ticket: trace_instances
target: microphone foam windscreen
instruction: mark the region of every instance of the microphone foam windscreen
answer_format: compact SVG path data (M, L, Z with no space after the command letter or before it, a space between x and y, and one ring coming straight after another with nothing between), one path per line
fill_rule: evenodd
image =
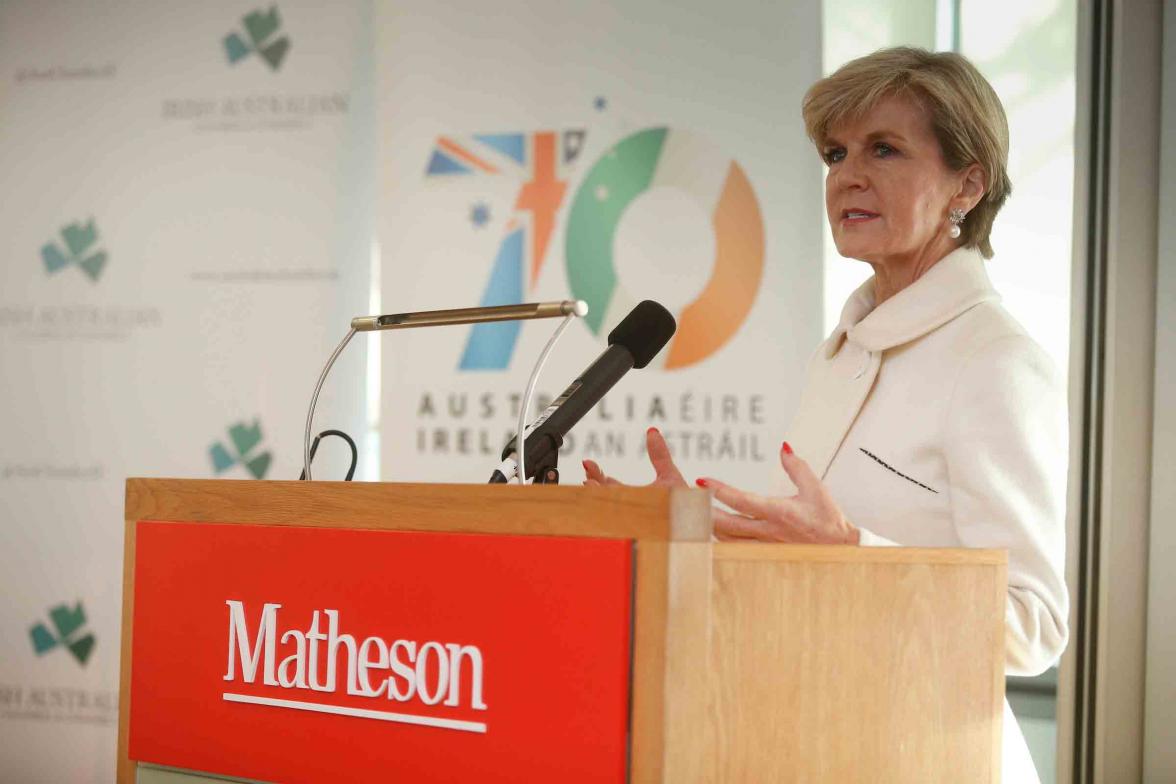
M645 367L669 341L676 330L676 322L671 313L660 304L651 300L646 300L639 303L608 335L608 345L621 345L630 352L635 360L634 367L639 369Z

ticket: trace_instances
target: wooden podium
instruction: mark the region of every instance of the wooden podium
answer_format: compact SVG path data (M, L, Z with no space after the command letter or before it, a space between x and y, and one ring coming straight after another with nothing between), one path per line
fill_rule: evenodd
M149 720L132 709L132 683L137 708L189 713L202 708L171 693L175 665L150 660L149 634L160 634L155 619L136 630L136 579L155 581L140 603L159 605L160 585L181 594L197 568L212 582L221 579L214 559L195 550L162 565L157 549L137 545L178 531L252 532L273 543L296 537L327 554L339 532L404 532L488 537L518 544L551 544L626 543L620 557L631 562L631 625L618 632L629 646L624 765L616 780L639 782L997 782L1000 778L1006 564L1004 551L712 543L708 493L696 489L128 479L127 483L118 769L119 782L203 782L203 775L268 781L264 768L191 770L186 752L216 744L214 736L169 737L171 721ZM380 735L406 759L415 753L406 733L444 732L350 718L332 718ZM486 702L501 715L513 693L526 697L526 684L491 682L491 657L487 655ZM229 679L235 650L259 669L264 640L234 642L229 618ZM224 639L204 644L193 620L191 662L209 653L224 670ZM250 711L265 722L276 711L255 705L224 705L217 693L215 709ZM363 574L363 585L395 586L396 573ZM525 774L489 769L481 780L529 780ZM134 734L140 747L176 749L133 760ZM551 731L567 714L536 717L537 727ZM226 572L223 596L229 598L242 582ZM281 751L287 761L304 751L294 743ZM497 725L490 719L479 737L491 741ZM592 746L591 727L577 729L585 746ZM570 761L565 781L581 780ZM304 780L326 780L307 766ZM365 656L384 645L364 645ZM299 698L319 697L306 689Z

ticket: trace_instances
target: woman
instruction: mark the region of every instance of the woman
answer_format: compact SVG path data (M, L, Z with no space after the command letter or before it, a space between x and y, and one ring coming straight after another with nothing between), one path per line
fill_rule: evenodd
M976 69L960 55L897 47L853 61L811 87L802 104L806 128L827 166L826 208L839 254L870 263L875 274L847 300L840 322L809 362L801 402L779 456L790 485L782 496L762 496L708 477L696 480L734 511L714 510L715 533L719 539L905 546L1007 548L1006 669L1012 675L1038 674L1057 660L1067 641L1068 598L1064 582L1064 497L1067 459L1065 387L1045 353L1003 309L985 271L992 221L1009 194L1007 124L998 97ZM1004 781L1038 780L1023 739L1005 703ZM658 484L685 484L658 432L646 436ZM584 461L588 484L613 483L593 461Z

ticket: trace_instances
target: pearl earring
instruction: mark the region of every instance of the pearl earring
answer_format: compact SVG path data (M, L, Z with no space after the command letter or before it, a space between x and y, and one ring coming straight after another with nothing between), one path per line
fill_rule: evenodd
M955 208L950 211L948 219L951 225L949 231L949 236L954 239L959 238L961 231L960 225L964 220L967 214L961 209Z

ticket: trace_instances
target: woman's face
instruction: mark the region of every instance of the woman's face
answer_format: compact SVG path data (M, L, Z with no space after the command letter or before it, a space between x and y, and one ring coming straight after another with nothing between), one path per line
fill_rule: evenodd
M910 98L890 97L879 102L876 107L859 119L832 128L820 150L828 168L826 183L826 207L835 243L841 255L891 267L914 263L921 266L933 263L956 247L949 235L948 212L959 199L967 172L954 172L946 165L927 110Z

